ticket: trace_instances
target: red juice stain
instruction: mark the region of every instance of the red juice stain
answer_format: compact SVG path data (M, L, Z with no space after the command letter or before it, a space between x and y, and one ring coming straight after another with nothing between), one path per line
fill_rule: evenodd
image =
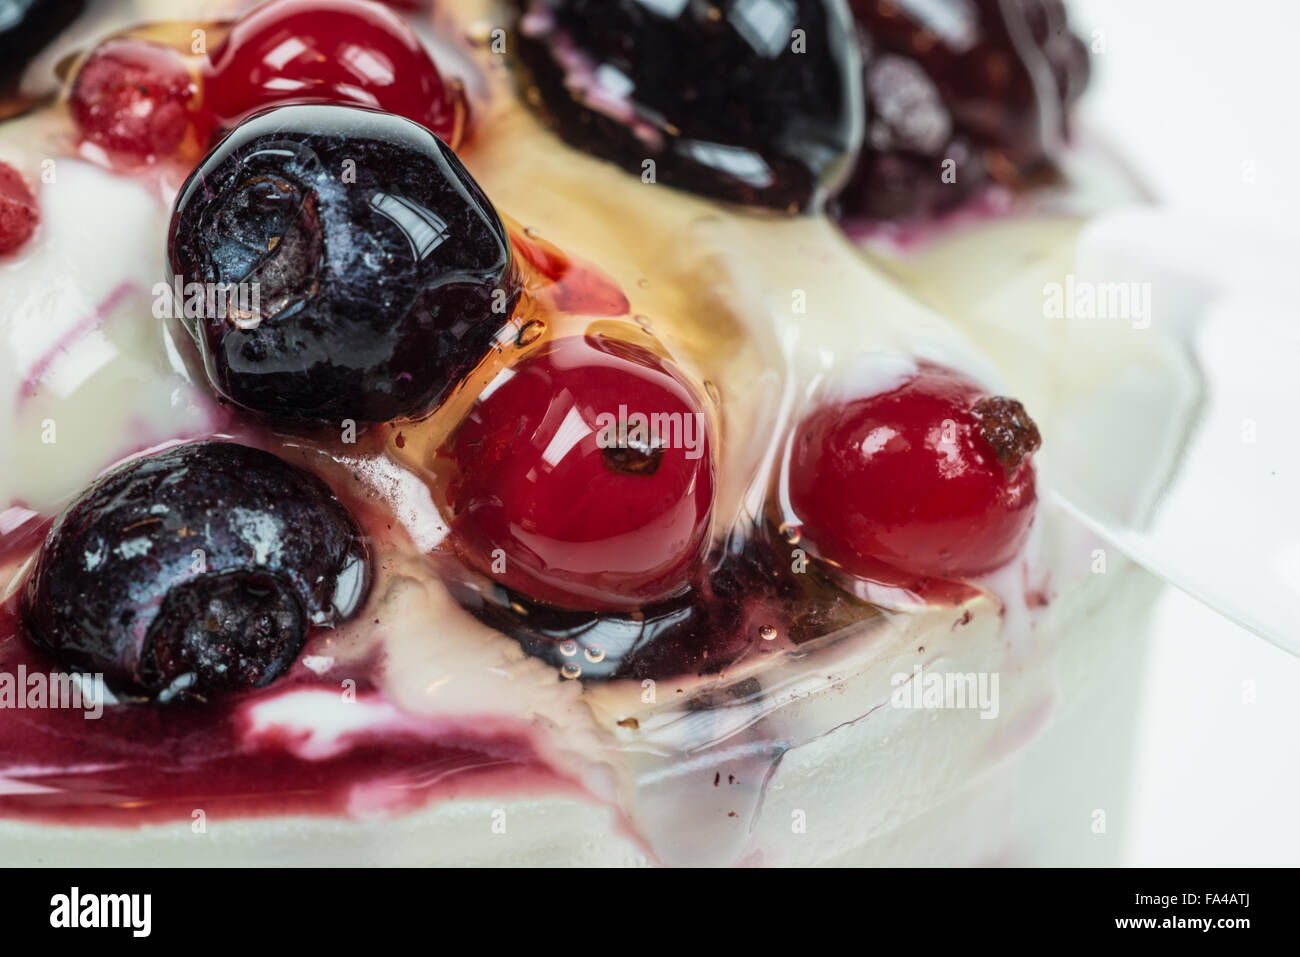
M571 314L608 317L626 315L630 310L630 303L616 283L595 266L572 258L552 244L515 227L510 229L511 242L527 268L541 280L538 296L557 311Z
M106 704L99 719L89 718L87 709L18 707L14 695L27 692L14 687L20 677L47 676L61 671L22 638L16 598L0 606L0 681L9 680L11 690L0 708L0 816L63 825L127 826L189 820L197 809L212 818L281 815L346 815L367 786L382 791L385 810L408 810L440 797L473 795L486 789L570 791L573 787L541 762L526 734L499 733L479 738L449 734L445 740L410 730L353 737L329 756L306 758L274 734L249 734L247 705L289 690L325 689L338 694L343 674L322 678L300 666L272 686L201 707L173 707L151 703ZM358 697L376 696L369 673L354 673Z

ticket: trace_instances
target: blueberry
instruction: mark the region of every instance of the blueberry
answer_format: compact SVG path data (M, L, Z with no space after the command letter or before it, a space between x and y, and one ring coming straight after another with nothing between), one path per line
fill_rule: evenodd
M21 612L28 637L64 668L103 673L111 686L128 694L193 699L270 683L294 662L311 628L334 626L357 612L369 588L369 554L355 521L320 479L266 452L233 443L201 441L136 459L106 474L79 496L52 526L23 592Z
M590 681L629 677L665 678L697 671L710 660L718 669L732 662L745 648L730 633L710 630L710 609L692 596L623 613L575 611L537 603L496 583L472 584L452 578L447 583L454 598L480 621L516 640L525 652L555 668L559 674Z
M59 34L83 13L87 0L5 0L0 5L0 98L7 99L17 93L25 69Z
M184 292L206 289L192 284L240 284L239 308L221 308L222 298L186 300L186 323L198 344L211 385L232 403L272 423L292 428L338 427L345 418L363 424L426 414L482 359L518 299L519 287L506 232L493 207L448 146L422 126L400 117L365 108L329 105L291 105L258 114L239 126L205 158L181 189L169 233L169 281Z
M646 159L654 159L656 181L729 201L793 211L815 206L846 173L862 137L861 63L851 23L840 0L515 0L524 13L519 25L518 55L563 139L642 176Z
M884 4L871 0L848 0L863 44L866 138L852 177L835 202L839 213L845 217L884 220L927 218L963 204L993 180L1012 187L1048 170L1052 155L1065 135L1069 111L1088 81L1088 51L1070 30L1061 0L967 0L930 5Z
M734 547L718 547L710 557L709 566L685 595L628 612L583 612L543 605L494 582L484 582L451 573L444 578L454 599L477 619L517 641L527 653L556 668L561 675L586 681L663 679L720 674L764 647L763 626L774 626L788 642L799 646L852 627L859 627L879 614L873 607L849 595L811 566L799 573L792 572L788 545L762 532Z

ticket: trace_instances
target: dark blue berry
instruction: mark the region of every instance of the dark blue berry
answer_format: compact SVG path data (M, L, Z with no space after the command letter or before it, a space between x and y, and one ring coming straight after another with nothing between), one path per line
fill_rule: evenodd
M82 14L86 5L85 0L5 0L0 5L0 98L7 99L17 92L24 72L29 63L51 43L59 34Z
M846 173L862 137L861 65L851 24L841 0L545 0L515 0L524 13L519 26L518 54L563 139L642 176L646 159L655 161L655 181L730 201L794 211L815 206Z
M249 316L219 307L185 319L202 353L207 375L216 391L243 409L285 427L337 427L344 419L363 424L426 414L483 358L517 301L519 290L506 232L493 207L448 146L420 125L397 116L363 108L329 105L292 105L261 113L242 124L208 155L182 188L176 203L169 236L170 282L251 284L256 284L258 308Z
M368 551L355 521L319 478L266 452L232 443L205 442L184 445L131 461L99 479L66 509L51 529L23 593L22 614L29 638L64 668L103 673L111 686L132 695L193 698L268 684L293 664L311 628L334 626L358 611L370 582Z
M798 646L864 623L879 614L872 606L846 594L811 565L799 574L792 570L788 548L760 533L734 551L718 549L687 595L628 613L579 612L542 605L504 587L449 573L445 579L454 598L475 617L519 642L527 653L555 667L560 673L586 680L623 679L660 679L722 673L765 644L764 625L777 629L783 639Z
M863 43L866 137L853 175L835 202L841 214L849 217L885 220L924 218L958 206L994 180L1012 187L1047 172L1052 156L1065 136L1069 111L1088 80L1088 54L1082 43L1070 30L1061 0L944 0L924 6L867 0L848 0Z

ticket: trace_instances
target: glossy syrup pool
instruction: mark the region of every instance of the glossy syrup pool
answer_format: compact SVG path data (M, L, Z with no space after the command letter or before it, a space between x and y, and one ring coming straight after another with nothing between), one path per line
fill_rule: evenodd
M887 629L892 615L813 565L793 574L799 542L773 498L774 452L762 435L786 422L766 399L793 378L796 409L816 378L791 369L779 336L709 285L727 271L714 244L697 241L716 226L711 206L678 194L639 194L625 174L603 171L585 196L571 182L537 190L529 186L530 162L513 154L538 147L539 181L568 163L518 105L502 62L489 58L470 81L478 123L461 157L501 209L525 277L525 297L480 367L426 420L380 426L354 444L276 435L215 412L213 432L267 448L319 471L358 515L382 570L389 554L422 553L425 568L475 620L511 638L552 671L554 682L612 689L626 685L633 700L644 679L672 679L700 711L753 710L748 733L764 744L735 776L748 782L753 809L769 764L789 743L766 737L759 720L779 705L761 675L766 668L794 664L840 638ZM464 566L428 528L415 527L401 499L411 488L383 491L362 481L366 462L382 471L394 462L418 478L444 516L448 461L439 452L495 375L558 336L595 333L621 338L673 359L697 385L718 437L719 490L710 553L685 596L626 615L597 615L542 607ZM383 702L385 621L368 607L349 626L311 638L304 656L320 657L321 644L354 642L363 652L318 674L301 663L274 686L202 709L171 709L135 704L109 705L99 721L54 709L0 711L0 810L9 815L79 824L130 823L187 818L199 799L233 814L347 813L370 783L393 795L392 808L488 786L517 792L570 787L572 778L542 757L527 722L471 733L439 722L378 722L329 757L295 751L294 732L256 734L247 723L259 704L297 690L336 693L348 681L361 702ZM928 581L908 589L908 603L937 609L956 626L970 619L958 607L985 595L973 586ZM40 518L12 511L13 527L0 534L3 569L16 582L40 535ZM51 670L17 633L12 591L0 624L0 672ZM780 243L787 231L760 218L728 211L726 221ZM800 255L830 232L812 223L792 240ZM699 750L730 734L722 721L681 748ZM183 25L149 28L152 38L189 36ZM636 729L632 706L617 727ZM132 437L124 437L122 455L139 450Z

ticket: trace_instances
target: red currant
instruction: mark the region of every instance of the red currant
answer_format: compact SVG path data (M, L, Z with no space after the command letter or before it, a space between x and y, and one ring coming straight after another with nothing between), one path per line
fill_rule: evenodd
M207 106L222 124L233 125L254 110L289 102L307 100L371 106L420 122L455 147L467 113L463 96L446 83L416 35L395 12L368 0L272 0L236 20L228 35L210 56Z
M859 577L897 579L897 572L926 577L960 578L988 572L1009 562L1023 545L1035 513L1035 474L1030 458L1039 445L1039 432L1018 401L986 395L975 383L952 371L927 364L901 386L884 393L816 407L801 423L793 440L788 470L789 500L811 549L822 558Z
M0 162L0 254L10 253L21 247L33 233L38 219L38 208L32 193L18 172L10 165Z
M682 593L708 548L714 493L714 469L708 420L696 391L671 364L647 348L607 336L589 335L558 338L502 375L457 431L448 450L459 471L448 492L455 546L471 565L535 601L573 609L600 611L629 610Z
M110 40L95 49L77 74L70 95L70 108L86 139L108 149L143 157L170 155L179 146L192 122L191 103L195 93L195 81L181 53L164 46L140 40L122 38Z

